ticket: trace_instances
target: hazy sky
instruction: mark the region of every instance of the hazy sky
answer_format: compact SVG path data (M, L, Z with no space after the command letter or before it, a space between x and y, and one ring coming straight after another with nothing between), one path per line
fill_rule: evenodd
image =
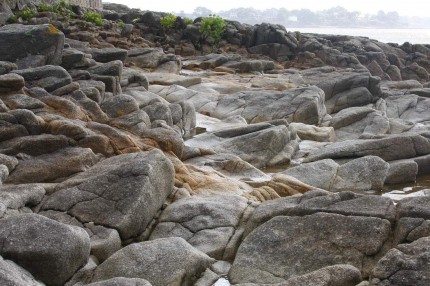
M247 0L213 0L209 1L187 0L158 0L148 1L126 0L113 0L107 1L103 1L124 4L132 8L139 8L143 10L147 10L167 12L178 12L182 10L186 12L192 12L195 7L201 6L209 8L214 12L240 7L253 7L257 9L280 8L284 7L288 10L305 8L312 10L323 10L338 6L342 6L348 10L353 11L360 11L364 13L376 14L378 10L389 11L396 11L402 16L430 16L424 0L418 0L351 0L299 0L289 1L261 0L257 1Z

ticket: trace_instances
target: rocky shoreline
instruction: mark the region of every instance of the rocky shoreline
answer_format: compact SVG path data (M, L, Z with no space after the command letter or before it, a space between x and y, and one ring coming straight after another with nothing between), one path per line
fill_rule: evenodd
M388 44L360 37L302 34L288 31L282 26L267 24L251 26L229 21L219 46L214 51L212 39L202 39L199 33L200 18L189 24L177 17L174 28L160 27L161 13L131 9L110 3L102 10L104 25L98 26L83 19L88 8L66 5L55 12L36 12L31 18L0 26L0 284L17 286L60 285L190 285L207 286L229 281L231 285L278 285L353 286L430 285L430 191L425 191L402 197L380 196L382 188L390 184L414 183L418 176L430 174L430 45Z

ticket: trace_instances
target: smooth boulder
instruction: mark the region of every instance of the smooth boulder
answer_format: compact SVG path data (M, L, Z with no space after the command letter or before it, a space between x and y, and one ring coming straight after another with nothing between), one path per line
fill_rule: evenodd
M72 82L72 78L68 72L63 68L59 66L49 65L44 66L19 70L14 70L13 73L20 75L25 79L25 85L27 88L40 87L45 89L46 91L51 92L62 87L66 86Z
M88 234L81 228L66 225L36 214L25 214L7 218L0 220L0 255L13 261L30 272L37 279L39 279L48 285L62 285L81 267L86 264L90 253L90 242Z
M356 158L366 156L377 156L386 161L391 161L395 160L412 158L429 154L430 152L430 143L428 139L418 134L407 134L392 136L380 139L350 140L330 144L323 148L318 149L309 153L308 157L305 158L305 162L311 162L329 158L334 159Z
M141 278L146 280L154 286L162 286L169 285L173 286L192 285L196 281L198 276L206 270L214 261L205 254L194 248L181 238L164 238L145 242L132 244L124 248L117 252L107 260L98 266L94 271L93 282L100 281L116 277L137 278Z
M18 68L25 68L42 66L47 65L59 65L61 62L63 46L64 46L65 37L63 33L50 24L42 25L28 25L14 24L12 25L7 25L0 28L0 37L3 41L0 41L0 60L4 61L15 62L18 66Z
M430 284L430 264L428 260L430 253L430 237L425 237L408 244L402 244L388 251L388 252L377 264L373 270L373 277L377 278L377 286L390 286L405 285L424 286Z
M290 122L300 122L308 124L319 124L326 113L326 108L324 104L325 96L323 91L316 87L304 87L281 92L273 91L244 91L225 96L220 99L212 115L214 117L221 119L236 115L240 115L250 123L255 123L278 119L286 119Z
M43 284L35 280L33 276L26 270L19 266L15 262L8 260L4 260L0 255L0 285L15 286L43 286Z
M339 264L350 264L366 274L369 270L365 264L366 257L370 257L378 253L389 236L391 227L389 222L380 218L348 216L319 213L310 216L298 217L279 216L274 218L257 228L245 238L239 249L229 274L230 282L235 283L253 283L268 284L281 283L295 275L302 275L324 267Z
M258 168L267 167L284 163L289 163L292 157L298 148L298 144L296 134L290 130L285 120L278 120L265 123L254 124L246 126L205 133L187 141L186 144L191 147L204 148L212 148L220 153L228 153L236 155L245 161Z
M150 239L154 239L170 237L180 237L184 239L193 246L211 257L218 259L223 259L228 245L231 241L237 227L239 227L243 213L248 205L247 200L242 197L236 196L212 196L208 197L196 197L184 198L172 204L164 210L159 219L159 222L152 233Z
M118 231L122 239L127 239L141 234L163 204L165 200L172 190L173 186L174 171L171 163L158 149L149 152L119 155L100 162L85 172L71 178L57 187L57 191L46 200L42 207L43 210L53 210L64 211L77 219L82 223L93 222Z

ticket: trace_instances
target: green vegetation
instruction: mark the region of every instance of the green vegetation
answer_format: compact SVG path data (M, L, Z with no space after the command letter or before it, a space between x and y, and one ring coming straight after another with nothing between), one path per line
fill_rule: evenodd
M184 18L183 21L185 25L188 25L193 24L193 20L190 18Z
M160 18L160 23L162 27L169 29L173 28L176 21L176 16L170 13L165 16Z
M218 16L210 16L202 19L201 24L200 31L204 36L205 37L209 37L213 39L216 47L219 43L226 26L226 21L222 18Z
M37 11L40 12L49 12L60 13L67 10L72 10L72 7L66 1L62 0L54 5L51 5L43 2L38 5L37 7Z
M122 29L125 27L125 23L124 22L120 20L118 23L118 27Z
M70 4L68 4L65 0L61 0L61 1L54 5L54 10L57 11L61 10L62 9L66 9L71 10L71 8L72 8Z
M20 11L21 12L16 13L16 17L19 18L21 18L23 20L27 20L31 19L34 15L35 13L32 9L28 8L26 8Z
M7 21L7 23L8 23L12 24L17 22L18 18L16 15L12 15L14 16L9 17Z
M136 18L132 20L132 23L136 24L141 22L141 19L140 18Z
M41 3L37 6L37 11L40 12L54 12L54 8L53 6L43 2Z
M105 23L104 22L100 14L95 12L89 11L84 16L84 20L88 22L90 22L96 25L97 26L101 26Z

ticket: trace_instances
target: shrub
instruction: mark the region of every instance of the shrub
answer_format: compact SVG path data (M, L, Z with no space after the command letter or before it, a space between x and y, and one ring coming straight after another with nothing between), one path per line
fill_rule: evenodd
M95 12L89 11L84 16L84 20L88 22L90 22L96 25L97 26L101 26L105 23L104 22L100 14Z
M184 18L183 21L185 25L188 25L193 24L193 20L189 18Z
M37 6L37 11L40 12L54 12L54 7L46 3L43 2L41 3Z
M118 27L122 29L125 27L125 23L123 21L119 21L118 23Z
M71 5L70 5L64 0L62 0L60 1L54 5L50 5L46 3L43 2L41 3L37 6L37 10L40 12L51 12L60 13L69 10L71 11L72 9Z
M29 8L26 8L16 14L16 17L19 18L24 19L22 20L27 20L31 19L34 15L35 14L33 10Z
M176 21L176 16L170 13L165 16L160 18L160 22L161 26L168 29L173 28Z
M17 22L18 18L16 15L12 15L14 16L9 17L7 21L7 23L8 23L12 24Z
M71 5L70 5L64 0L59 1L56 5L55 3L54 8L57 12L58 11L61 9L66 9L71 10Z
M226 25L226 21L222 18L218 16L210 16L202 19L201 22L200 32L206 37L211 37L214 41L214 45L218 45L220 41Z

